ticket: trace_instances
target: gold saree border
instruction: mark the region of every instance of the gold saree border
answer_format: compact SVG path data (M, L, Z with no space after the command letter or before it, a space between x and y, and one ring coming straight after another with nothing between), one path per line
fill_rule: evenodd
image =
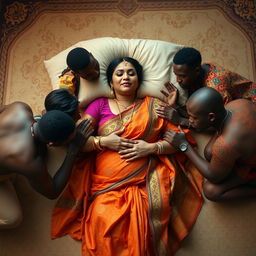
M94 128L97 127L97 122L95 118L89 114L83 114L82 118L84 119L88 119L91 120L92 124L92 125Z
M156 167L157 161L156 159L152 157L154 159L148 171L147 180L148 199L149 205L149 220L153 236L154 242L154 246L155 254L158 256L165 256L169 255L167 246L161 238L162 225L160 219L162 207L162 201L161 197L160 184L158 174Z
M148 111L150 120L149 121L146 130L141 138L143 140L147 141L148 139L151 135L152 125L154 128L154 126L157 121L158 117L156 113L155 108L159 106L162 101L156 98L151 97L149 98Z
M143 165L133 172L125 177L116 182L112 184L106 188L98 191L94 193L91 197L91 200L93 200L99 195L105 193L114 189L120 186L135 177L139 174L144 170L145 170L147 166L150 166L151 162L150 158L149 161L150 162L145 162Z
M143 105L143 101L139 101L141 102L135 103L135 107L134 105L130 106L129 109L126 110L119 114L121 114L122 122L120 119L120 115L116 115L116 116L107 121L103 124L101 126L99 129L99 135L104 136L108 135L115 131L116 131L124 126L130 122L134 116L138 111L141 105L142 103ZM134 108L132 107L134 106Z

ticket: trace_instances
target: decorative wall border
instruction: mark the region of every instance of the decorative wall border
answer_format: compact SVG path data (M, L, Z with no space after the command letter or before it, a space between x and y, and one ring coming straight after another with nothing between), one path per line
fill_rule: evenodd
M255 0L176 0L100 0L88 1L75 0L71 1L55 0L2 0L0 3L0 57L0 105L3 102L3 98L9 50L12 44L19 35L27 28L32 25L35 20L41 13L50 11L51 12L78 11L104 11L116 11L127 17L129 17L135 14L139 11L166 10L174 10L203 9L216 8L223 12L229 19L236 26L248 37L253 49L254 65L255 67L256 57L256 5Z

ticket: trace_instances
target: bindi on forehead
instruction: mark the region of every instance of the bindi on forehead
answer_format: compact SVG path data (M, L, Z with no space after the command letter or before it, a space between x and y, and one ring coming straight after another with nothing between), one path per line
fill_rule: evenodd
M124 60L122 61L124 62L122 62L124 66L128 66L130 63L128 61Z
M116 70L124 71L125 69L125 71L129 70L127 71L131 70L135 70L134 69L133 65L129 62L124 60L124 61L119 64L116 68L115 70L118 71Z

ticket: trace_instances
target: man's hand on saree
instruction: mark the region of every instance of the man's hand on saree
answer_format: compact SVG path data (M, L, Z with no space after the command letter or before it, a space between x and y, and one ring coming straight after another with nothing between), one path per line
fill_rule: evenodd
M131 143L127 143L126 146L127 146L126 149L119 151L120 156L122 159L126 159L127 163L129 161L137 160L136 159L147 156L156 152L156 147L155 143L148 143L143 140L135 140Z
M177 132L173 130L167 130L164 134L164 135L163 139L169 143L174 147L183 151L185 151L186 150L182 150L181 146L184 145L188 145L189 143L186 138L185 132L184 132L180 126L179 127L180 132Z
M158 107L155 109L158 116L162 118L166 119L170 122L176 125L180 125L182 121L182 118L177 110L171 106L166 104L160 104L159 107Z
M120 135L124 132L125 128L123 126L123 128L117 131L110 134L111 135L101 137L101 141L100 142L102 147L106 147L107 148L115 151L119 151L127 148L128 147L132 147L132 145L137 143L136 141L124 138L119 136Z
M181 114L174 108L166 104L161 104L155 109L158 116L162 118L166 119L173 124L177 125L181 125L183 127L190 128L190 124L188 119L185 117L181 116Z

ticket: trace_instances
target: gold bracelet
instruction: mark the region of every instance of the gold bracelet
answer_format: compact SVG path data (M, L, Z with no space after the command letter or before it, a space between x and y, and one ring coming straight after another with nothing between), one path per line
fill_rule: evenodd
M103 149L100 144L100 142L101 136L95 136L94 139L94 149L100 150L104 150Z
M162 154L164 149L163 144L159 142L156 142L157 148L157 152L155 153L159 154Z

